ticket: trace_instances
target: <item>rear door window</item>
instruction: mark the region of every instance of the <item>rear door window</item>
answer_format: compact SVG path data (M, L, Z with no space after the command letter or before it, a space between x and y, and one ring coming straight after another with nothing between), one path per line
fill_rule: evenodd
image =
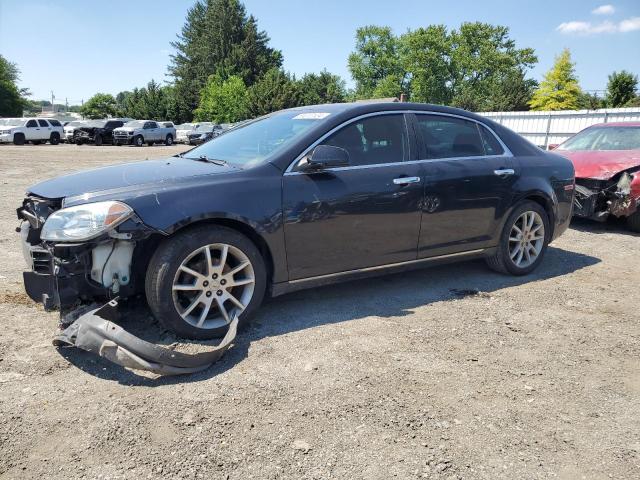
M418 129L421 135L427 151L427 158L433 159L484 156L485 148L478 128L475 122L453 117L434 115L418 115L416 117Z

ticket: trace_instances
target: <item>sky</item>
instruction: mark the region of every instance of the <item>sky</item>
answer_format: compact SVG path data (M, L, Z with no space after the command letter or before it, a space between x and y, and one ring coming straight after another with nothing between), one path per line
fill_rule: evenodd
M443 24L453 29L466 21L479 21L508 26L517 47L533 47L540 61L529 75L539 81L552 65L555 57L565 46L571 50L581 85L585 90L604 90L609 72L625 69L640 75L640 0L615 0L611 3L586 0L453 0L383 0L244 0L247 12L255 16L261 29L266 30L271 39L271 45L284 53L284 68L297 76L326 69L343 77L349 86L354 86L347 67L347 57L353 49L355 29L370 24L390 26L396 34L431 24ZM170 81L167 72L173 41L184 23L186 13L194 0L113 0L109 1L35 0L0 0L0 54L17 63L21 71L20 86L29 88L33 99L50 99L53 90L56 103L78 104L97 92L116 93L145 85L151 78L161 82Z

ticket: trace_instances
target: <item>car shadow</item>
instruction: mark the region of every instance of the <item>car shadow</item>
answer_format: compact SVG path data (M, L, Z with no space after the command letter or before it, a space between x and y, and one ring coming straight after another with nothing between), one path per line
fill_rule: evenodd
M581 218L573 217L569 228L579 231L596 234L618 233L631 236L640 236L640 233L632 232L627 225L625 218L618 218L610 216L606 221L602 222Z
M248 330L238 334L231 349L227 351L221 360L205 371L194 374L170 377L152 377L132 372L90 353L74 348L60 348L60 354L79 369L94 376L126 385L147 386L151 387L174 384L202 381L227 371L247 357L251 343L267 338L325 325L351 321L371 316L386 317L398 317L412 315L415 308L433 303L452 300L481 292L491 293L502 289L562 276L599 263L599 258L549 246L544 260L538 269L530 275L519 277L503 275L490 271L482 260L452 264L361 280L296 292L266 301L257 314ZM179 341L176 337L164 330L154 321L142 299L138 299L122 306L120 323L130 332L148 341L166 346ZM216 345L217 341L192 343Z

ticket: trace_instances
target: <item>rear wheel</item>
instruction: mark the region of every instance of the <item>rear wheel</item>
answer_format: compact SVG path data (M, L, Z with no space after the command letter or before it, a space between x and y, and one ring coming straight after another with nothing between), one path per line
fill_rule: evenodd
M638 210L631 215L627 217L627 225L628 227L631 231L640 233L640 210Z
M58 145L60 142L60 137L59 133L55 132L53 132L50 137L50 141L49 139L51 145Z
M517 205L508 218L500 238L496 253L487 259L488 266L497 272L515 275L525 275L534 270L541 262L548 245L550 230L548 215L540 205L531 201L524 201Z
M249 318L259 306L264 296L266 285L266 272L263 258L253 242L235 230L219 226L201 226L180 233L161 244L151 260L147 270L145 285L147 300L156 319L166 328L186 338L207 339L220 337L225 334L231 321L237 315L239 319L239 328L247 327Z
M134 138L134 142L135 146L140 147L142 147L144 144L144 140L142 136L140 135L139 135Z
M165 139L165 145L167 146L171 146L173 143L173 136L170 134L168 134Z
M14 145L24 145L25 143L25 137L23 133L15 133L14 136L13 141Z

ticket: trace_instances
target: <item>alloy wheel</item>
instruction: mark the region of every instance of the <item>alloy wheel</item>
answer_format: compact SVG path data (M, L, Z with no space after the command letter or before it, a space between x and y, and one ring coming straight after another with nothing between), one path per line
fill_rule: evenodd
M236 247L226 244L210 244L197 249L187 256L178 268L172 284L172 293L174 305L179 315L188 323L196 328L209 329L217 328L229 324L235 315L239 315L246 309L252 298L255 287L255 276L252 264L246 254Z
M520 268L525 268L534 263L542 251L544 244L545 237L544 222L540 215L534 211L526 211L517 218L512 227L509 236L509 256L514 265Z

